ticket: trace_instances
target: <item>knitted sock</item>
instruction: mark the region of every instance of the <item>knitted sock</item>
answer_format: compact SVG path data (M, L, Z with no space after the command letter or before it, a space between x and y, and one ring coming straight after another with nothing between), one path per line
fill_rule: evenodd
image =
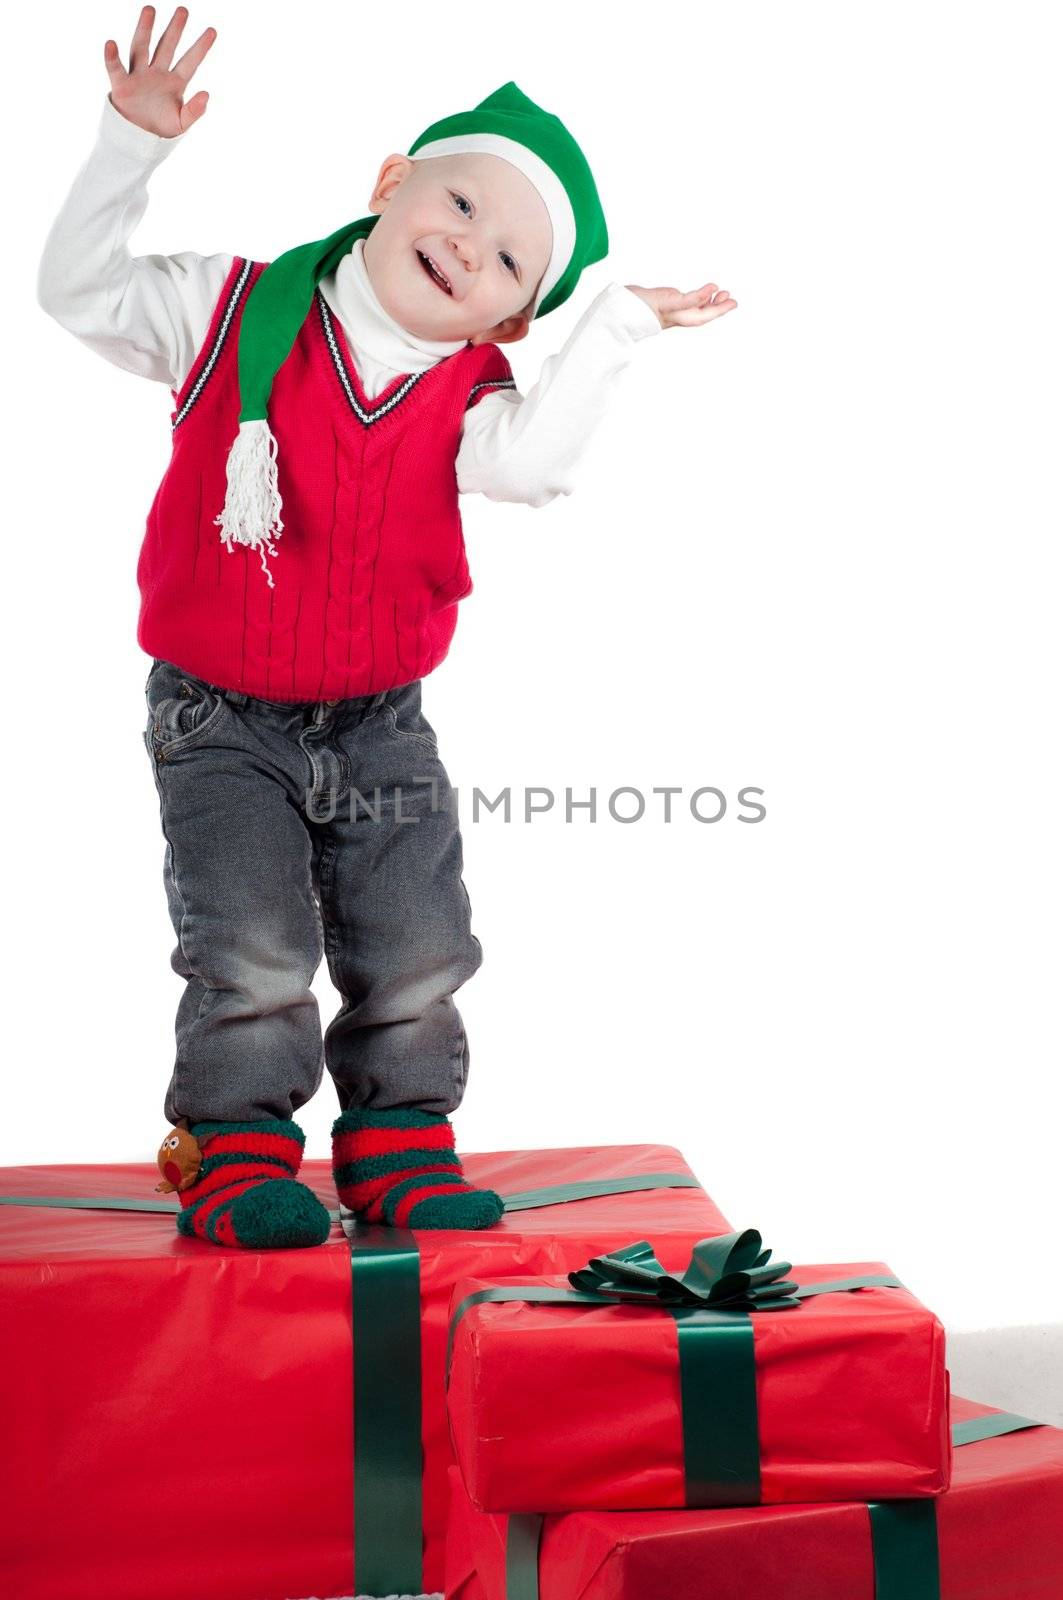
M333 1172L340 1201L365 1221L397 1227L432 1229L478 1229L493 1226L503 1215L503 1201L494 1190L473 1188L464 1177L461 1161L455 1151L453 1129L446 1115L407 1108L376 1110L352 1107L340 1115L333 1125Z
M287 1248L323 1244L331 1228L328 1210L306 1185L294 1180L302 1160L305 1134L292 1120L270 1119L248 1122L201 1122L188 1129L200 1145L204 1158L196 1182L178 1195L182 1208L176 1219L179 1233L224 1245L257 1248Z

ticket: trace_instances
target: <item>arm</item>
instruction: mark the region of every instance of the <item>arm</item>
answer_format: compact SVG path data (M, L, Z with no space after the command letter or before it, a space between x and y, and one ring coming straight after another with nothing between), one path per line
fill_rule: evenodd
M124 119L108 99L104 105L96 145L78 173L48 235L38 269L37 299L46 312L83 342L116 366L179 389L209 329L212 312L234 257L230 255L203 256L191 251L171 255L131 256L126 243L146 211L148 179L184 135L164 139Z
M602 412L602 402L629 360L632 345L662 328L702 326L734 309L738 302L712 282L686 293L673 287L648 288L614 283L599 295L580 319L559 355L547 359L538 382L524 399L514 393L486 396L466 415L462 443L457 459L459 491L480 491L492 499L514 500L540 507L560 493L571 493L573 468Z
M103 58L113 86L103 108L96 145L79 172L48 235L38 269L37 298L44 310L92 349L124 369L179 389L205 338L216 301L232 262L232 255L131 256L126 244L147 207L147 184L152 173L206 108L205 91L183 102L188 80L213 40L210 28L174 66L170 64L184 24L180 8L160 39L153 60L148 61L152 8L144 7L134 36L128 74L121 66L114 41L107 41Z
M513 390L487 394L465 414L462 441L456 461L459 492L483 492L489 499L515 501L539 507L572 490L576 465L622 372L627 367L636 342L660 331L662 325L654 309L633 292L616 282L605 289L587 308L559 353L548 358L535 385L523 397Z

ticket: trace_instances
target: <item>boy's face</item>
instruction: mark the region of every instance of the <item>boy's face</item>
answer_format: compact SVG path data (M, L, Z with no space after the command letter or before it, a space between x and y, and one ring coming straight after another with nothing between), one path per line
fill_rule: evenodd
M379 218L364 244L364 259L372 288L386 311L411 334L425 339L501 343L519 339L529 331L530 315L525 313L550 260L552 229L548 209L533 184L513 164L495 155L470 153L413 160L397 153L385 159L368 206Z

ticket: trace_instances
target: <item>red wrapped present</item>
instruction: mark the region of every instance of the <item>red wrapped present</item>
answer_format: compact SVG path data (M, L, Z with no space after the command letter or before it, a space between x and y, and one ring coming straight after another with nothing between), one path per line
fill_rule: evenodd
M365 1227L346 1217L321 1248L253 1252L178 1236L171 1201L154 1198L155 1165L11 1168L0 1171L0 1267L4 1296L0 1562L5 1592L26 1600L52 1600L75 1587L84 1600L142 1600L170 1580L203 1600L288 1600L292 1596L433 1591L442 1588L448 1466L452 1461L443 1390L448 1306L455 1279L470 1273L493 1280L568 1269L650 1227L680 1259L700 1236L729 1227L673 1147L635 1145L466 1155L462 1160L471 1182L503 1193L508 1212L491 1230L434 1232ZM337 1205L329 1162L311 1160L300 1173L328 1205Z
M944 1328L881 1262L807 1266L773 1263L755 1231L699 1244L682 1279L666 1274L645 1241L629 1247L570 1280L552 1275L494 1286L469 1278L457 1283L452 1300L448 1403L453 1442L468 1493L477 1509L512 1512L597 1510L929 1497L947 1489L951 1462Z
M954 1398L952 1411L956 1454L950 1491L935 1499L706 1509L592 1512L540 1516L481 1512L471 1505L456 1465L450 1469L451 1517L448 1537L446 1600L723 1600L1048 1600L1063 1595L1063 1432Z

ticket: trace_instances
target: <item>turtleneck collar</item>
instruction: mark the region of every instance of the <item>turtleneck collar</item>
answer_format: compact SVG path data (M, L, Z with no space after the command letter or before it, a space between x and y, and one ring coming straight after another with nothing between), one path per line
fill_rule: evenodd
M361 352L380 365L402 374L422 371L464 348L467 341L434 341L421 338L409 332L386 312L372 288L363 256L364 239L358 239L340 262L335 272L321 281L320 287L339 318L353 350Z

